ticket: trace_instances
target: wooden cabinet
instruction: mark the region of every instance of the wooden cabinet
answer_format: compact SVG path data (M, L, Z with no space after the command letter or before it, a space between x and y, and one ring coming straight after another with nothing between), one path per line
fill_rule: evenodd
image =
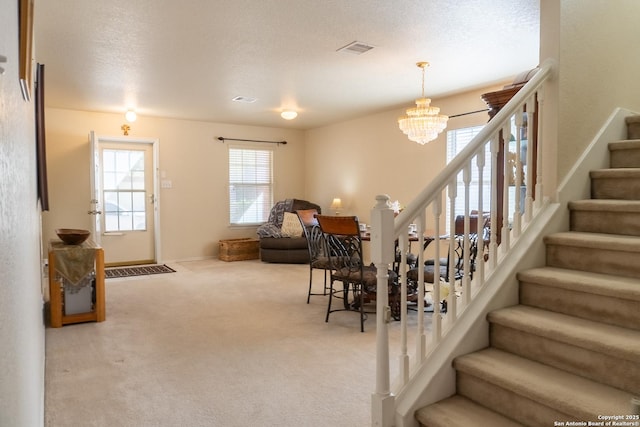
M105 321L104 254L103 249L90 241L85 242L81 245L67 245L57 240L51 240L49 248L49 263L50 323L51 327L56 328L69 324L93 321L100 322ZM70 297L69 288L76 279L91 282L84 287L79 289L78 292L90 292L86 312L75 312L68 314L69 302L64 299Z
M515 79L513 84L506 86L501 90L483 94L482 98L489 108L489 120L491 120L524 85L537 72L538 67L520 74ZM505 202L503 189L505 185L513 185L513 180L509 180L505 175L505 149L508 149L509 136L503 134L502 129L499 133L499 146L496 166L498 171L496 184L498 189L496 197L497 199L497 207L496 218L499 225L503 224L503 206ZM526 119L526 113L524 119L524 126L532 126L532 137L530 141L525 141L526 149L532 151L532 164L530 170L534 177L537 169L537 124L538 122L537 111L536 107L532 114L532 119L530 124ZM524 131L523 140L527 139L527 133L525 128ZM499 232L496 239L500 244L501 235ZM535 185L531 190L535 199Z

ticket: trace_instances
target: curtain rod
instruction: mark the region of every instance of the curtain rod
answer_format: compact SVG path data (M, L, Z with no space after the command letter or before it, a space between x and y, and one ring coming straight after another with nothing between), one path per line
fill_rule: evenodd
M227 140L232 141L254 142L278 144L281 144L286 145L288 141L273 141L259 140L241 139L218 137L217 139L223 142Z
M449 116L449 118L454 118L463 116L468 115L484 112L490 111L490 109L488 108L486 109L479 110L453 115Z
M231 141L254 142L280 144L286 145L288 141L273 141L259 140L241 139L218 137L217 139L223 142L227 140ZM486 109L473 111L459 114L455 115L450 115L449 118L453 118L489 111L491 109Z

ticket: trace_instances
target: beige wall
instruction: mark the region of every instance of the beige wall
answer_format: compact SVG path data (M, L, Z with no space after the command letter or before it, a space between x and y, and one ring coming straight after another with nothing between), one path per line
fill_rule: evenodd
M163 261L197 259L216 256L218 240L222 239L255 236L255 228L230 228L228 224L227 203L227 143L218 142L217 136L267 140L287 140L288 144L275 147L275 200L293 197L309 199L321 205L327 213L332 197L342 197L345 203L344 214L358 214L363 222L367 222L377 194L384 193L406 204L445 164L445 136L422 147L408 140L397 127L396 118L403 113L403 108L305 132L288 130L147 117L140 117L131 126L130 137L151 137L159 139L159 170L164 178L172 181L172 189L160 189L161 256ZM89 163L90 149L88 135L91 130L102 136L121 135L120 127L124 122L122 115L48 108L46 112L49 179L51 210L43 215L43 234L45 242L54 237L56 228L90 228L92 217L86 214L90 207ZM452 115L487 108L479 95L503 87L497 85L483 89L433 101L444 112ZM486 112L450 119L448 129L486 123Z
M41 285L40 242L40 218L36 192L35 137L34 103L23 101L18 78L18 2L11 0L0 0L0 54L8 59L0 65L5 71L0 77L0 320L0 426L38 426L43 424L44 358L44 334Z
M640 15L640 3L636 0L562 0L560 8L560 30L559 63L560 67L559 86L558 140L557 144L558 176L560 181L594 137L596 133L616 107L620 107L640 112L640 80L637 73L640 68L640 56L637 52L637 42L640 38L640 27L637 20ZM542 0L554 3L558 0Z
M140 117L131 126L130 137L151 137L159 139L159 167L165 178L172 181L172 189L160 189L161 256L163 261L195 259L217 256L219 239L255 237L255 227L241 228L230 228L228 223L227 168L227 151L229 143L218 142L217 137L269 140L287 140L287 145L261 145L275 148L275 200L291 197L304 198L304 144L302 131L146 117ZM91 130L102 136L122 136L121 125L125 122L123 115L98 113L47 108L46 113L50 200L51 210L43 215L43 235L46 242L55 236L55 228L90 228L92 217L86 214L90 207L89 163L90 149L88 135Z
M446 130L435 140L423 146L409 140L398 128L397 118L404 114L404 109L411 106L413 100L408 100L406 106L393 110L308 131L306 137L307 144L306 157L307 168L306 175L307 188L306 195L327 210L334 197L340 197L345 205L344 214L357 215L361 222L369 223L370 211L375 203L376 194L385 194L405 205L446 165ZM432 100L432 105L440 107L443 114L455 115L488 108L480 96L484 93L502 89L505 83L449 97ZM472 126L487 123L488 114L483 112L449 119L447 130Z

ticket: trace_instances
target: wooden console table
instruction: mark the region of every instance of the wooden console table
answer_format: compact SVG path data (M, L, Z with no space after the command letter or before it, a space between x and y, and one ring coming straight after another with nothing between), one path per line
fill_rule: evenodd
M104 254L103 249L90 240L78 245L67 245L58 240L51 240L49 248L49 280L50 302L50 321L51 327L56 328L69 324L93 321L100 322L105 321ZM91 276L88 280L92 280L96 299L92 302L91 310L85 313L65 314L64 305L64 283L69 280L60 271L78 276L82 276L83 280L87 280L86 276Z

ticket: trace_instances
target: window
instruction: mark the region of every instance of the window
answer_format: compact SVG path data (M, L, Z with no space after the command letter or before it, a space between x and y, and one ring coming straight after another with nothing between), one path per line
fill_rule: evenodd
M117 231L146 230L146 209L145 202L146 198L145 183L145 151L133 150L124 150L104 149L102 153L103 189L104 230L108 232Z
M470 143L473 138L483 129L483 126L475 126L473 127L451 130L447 132L447 164ZM482 186L483 203L482 210L487 214L490 210L491 182L491 155L488 143L485 149L485 164L483 169ZM479 188L479 173L475 157L472 161L471 176L469 187L470 198L469 199L469 210L479 210L478 202ZM457 179L457 192L454 215L465 215L465 187L463 179L463 173L459 172ZM447 194L446 207L446 218L450 218L450 206ZM449 232L450 222L446 221L447 232Z
M230 224L235 225L252 225L266 222L273 204L273 184L272 179L273 151L268 149L239 148L229 146L229 194Z

